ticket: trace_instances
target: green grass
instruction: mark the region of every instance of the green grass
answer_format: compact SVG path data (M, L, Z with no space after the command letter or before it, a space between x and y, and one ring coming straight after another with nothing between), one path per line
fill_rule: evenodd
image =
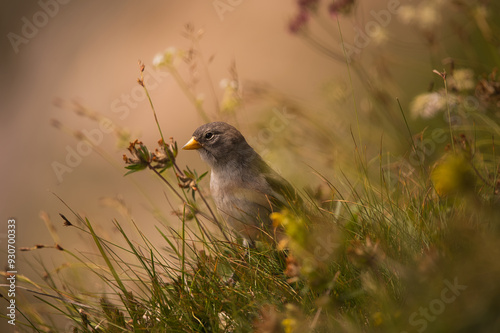
M299 119L286 130L288 135L278 135L269 145L270 150L288 147L288 155L307 161L311 171L307 179L299 181L309 184L302 192L306 205L293 212L285 211L272 214L275 223L285 230L285 240L276 246L259 242L256 248L247 249L232 235L204 195L208 182L193 169L182 170L177 164L177 144L173 141L166 143L151 99L152 110L162 139L156 152L138 141L131 143L126 161L128 173L151 172L169 189L172 198L184 208L177 213L178 223L160 224L155 229L163 241L154 243L137 226L144 222L130 220L131 230L115 220L114 225L118 236L109 237L94 227L94 222L75 213L76 207L63 207L65 225L89 240L91 250L71 252L63 242L58 249L69 257L68 263L55 270L41 269L45 284L36 284L25 276L18 281L23 287L36 291L36 297L47 305L44 313L26 303L19 306L25 331L123 332L491 332L500 330L498 311L500 307L500 197L499 115L500 84L491 66L484 64L474 69L473 88L463 88L452 68L433 89L445 101L432 119L410 118L410 107L400 104L382 84L373 90L366 86L365 95L373 102L375 115L367 119L361 118L356 101L337 113L356 125L334 128L324 111L322 122L304 106L272 90L255 89L254 93L274 107L285 107ZM194 96L193 91L174 66L170 55L166 69L176 72L175 78L202 117L207 119L223 117L209 115ZM239 91L232 89L218 105L226 112L226 119L237 119L241 107ZM306 145L324 147L324 151L315 157L289 137L304 140ZM363 133L374 125L385 134L374 140ZM189 26L186 34L195 47L200 48L199 38ZM468 50L470 63L482 63L482 53ZM355 58L353 73L365 73L366 64ZM484 44L499 46L497 40L482 36ZM73 273L84 280L74 284L66 278ZM461 9L465 15L477 7L468 5ZM338 21L331 24L334 32L343 27ZM340 157L335 165L331 163L330 154ZM476 108L470 109L470 98L475 98ZM490 54L485 54L484 62L496 58ZM189 69L196 59L185 59ZM349 84L354 89L354 75ZM233 80L238 77L232 67Z

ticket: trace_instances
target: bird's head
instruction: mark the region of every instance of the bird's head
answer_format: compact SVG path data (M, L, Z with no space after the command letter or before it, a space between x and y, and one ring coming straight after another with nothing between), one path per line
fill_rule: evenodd
M255 152L248 144L242 134L234 127L224 122L212 122L201 126L195 130L191 139L184 145L182 149L187 150L198 150L202 159L212 167L224 166L225 164L239 160L243 162L248 159L254 157Z

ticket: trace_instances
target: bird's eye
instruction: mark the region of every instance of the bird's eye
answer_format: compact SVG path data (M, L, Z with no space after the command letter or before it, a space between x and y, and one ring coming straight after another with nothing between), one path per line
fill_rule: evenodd
M209 132L205 134L205 139L210 140L214 137L214 134L211 132Z

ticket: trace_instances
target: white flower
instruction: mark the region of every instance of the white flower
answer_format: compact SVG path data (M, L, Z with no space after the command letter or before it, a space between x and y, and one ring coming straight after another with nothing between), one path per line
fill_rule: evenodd
M157 53L153 59L153 66L157 67L161 67L165 65L172 65L174 61L178 56L181 53L174 47L169 47L162 53Z
M238 87L238 82L234 80L233 80L229 82L228 86L231 87L231 88L236 90Z
M415 5L403 5L398 8L398 17L400 21L406 24L416 23L422 30L431 30L441 23L442 19L441 13L446 10L447 6L449 6L449 0L424 0Z
M421 94L414 98L411 104L410 109L413 117L432 118L436 113L444 108L446 104L446 100L440 93L436 92Z
M414 6L408 5L404 5L399 8L398 12L398 16L401 21L406 24L409 24L413 22L415 18L416 14L416 12Z
M154 67L159 67L164 64L165 60L165 54L163 53L159 53L154 56L152 63Z
M388 40L387 30L381 27L382 26L378 26L376 27L378 28L371 32L370 36L374 42L375 44L380 45L384 43Z
M430 4L421 4L418 9L417 17L419 26L424 29L432 29L441 22L441 16L438 10L439 10L438 6L434 3Z

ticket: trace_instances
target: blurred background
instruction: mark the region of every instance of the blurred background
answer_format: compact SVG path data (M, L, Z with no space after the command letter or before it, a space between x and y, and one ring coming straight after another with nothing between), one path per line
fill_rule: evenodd
M16 218L17 246L53 245L56 237L61 247L77 252L85 242L74 230L65 228L59 214L73 216L66 204L77 213L90 218L101 231L113 234L112 220L128 221L131 216L152 241L160 241L154 229L159 223L178 223L165 197L169 190L152 175L139 173L126 177L122 157L129 142L138 139L153 147L159 136L150 105L137 81L140 75L138 60L146 65L144 74L164 135L173 138L182 146L198 126L209 120L225 120L236 125L256 149L277 169L299 187L316 187L321 182L315 171L332 178L341 167L350 166L354 148L353 137L362 141L369 151L377 151L381 141L397 155L408 150L408 141L397 139L407 131L396 97L408 115L413 97L444 81L431 71L471 64L471 52L483 53L486 57L475 59L471 66L480 72L489 72L498 58L498 49L472 51L460 47L465 39L474 46L475 38L488 38L488 27L480 23L488 16L478 10L475 16L467 16L449 1L417 2L412 8L409 1L359 1L354 8L343 7L339 12L323 1L316 21L310 22L298 9L296 1L168 1L43 1L3 2L1 12L0 82L2 159L0 166L1 198L0 245L1 263L5 262L7 218ZM52 257L53 248L17 254L18 272L37 281L41 260L50 267L58 267L65 259ZM181 167L188 165L202 173L207 170L196 153L180 151L177 161ZM184 90L170 70L153 67L153 59L165 60L165 54L173 56L172 64L187 84ZM78 131L96 139L92 152L79 144ZM121 131L121 139L101 128L109 120ZM425 127L425 119L416 117L410 126L414 133ZM195 61L184 60L193 48ZM323 133L328 133L332 140L325 142ZM47 223L56 229L51 236ZM204 185L208 190L208 177Z

